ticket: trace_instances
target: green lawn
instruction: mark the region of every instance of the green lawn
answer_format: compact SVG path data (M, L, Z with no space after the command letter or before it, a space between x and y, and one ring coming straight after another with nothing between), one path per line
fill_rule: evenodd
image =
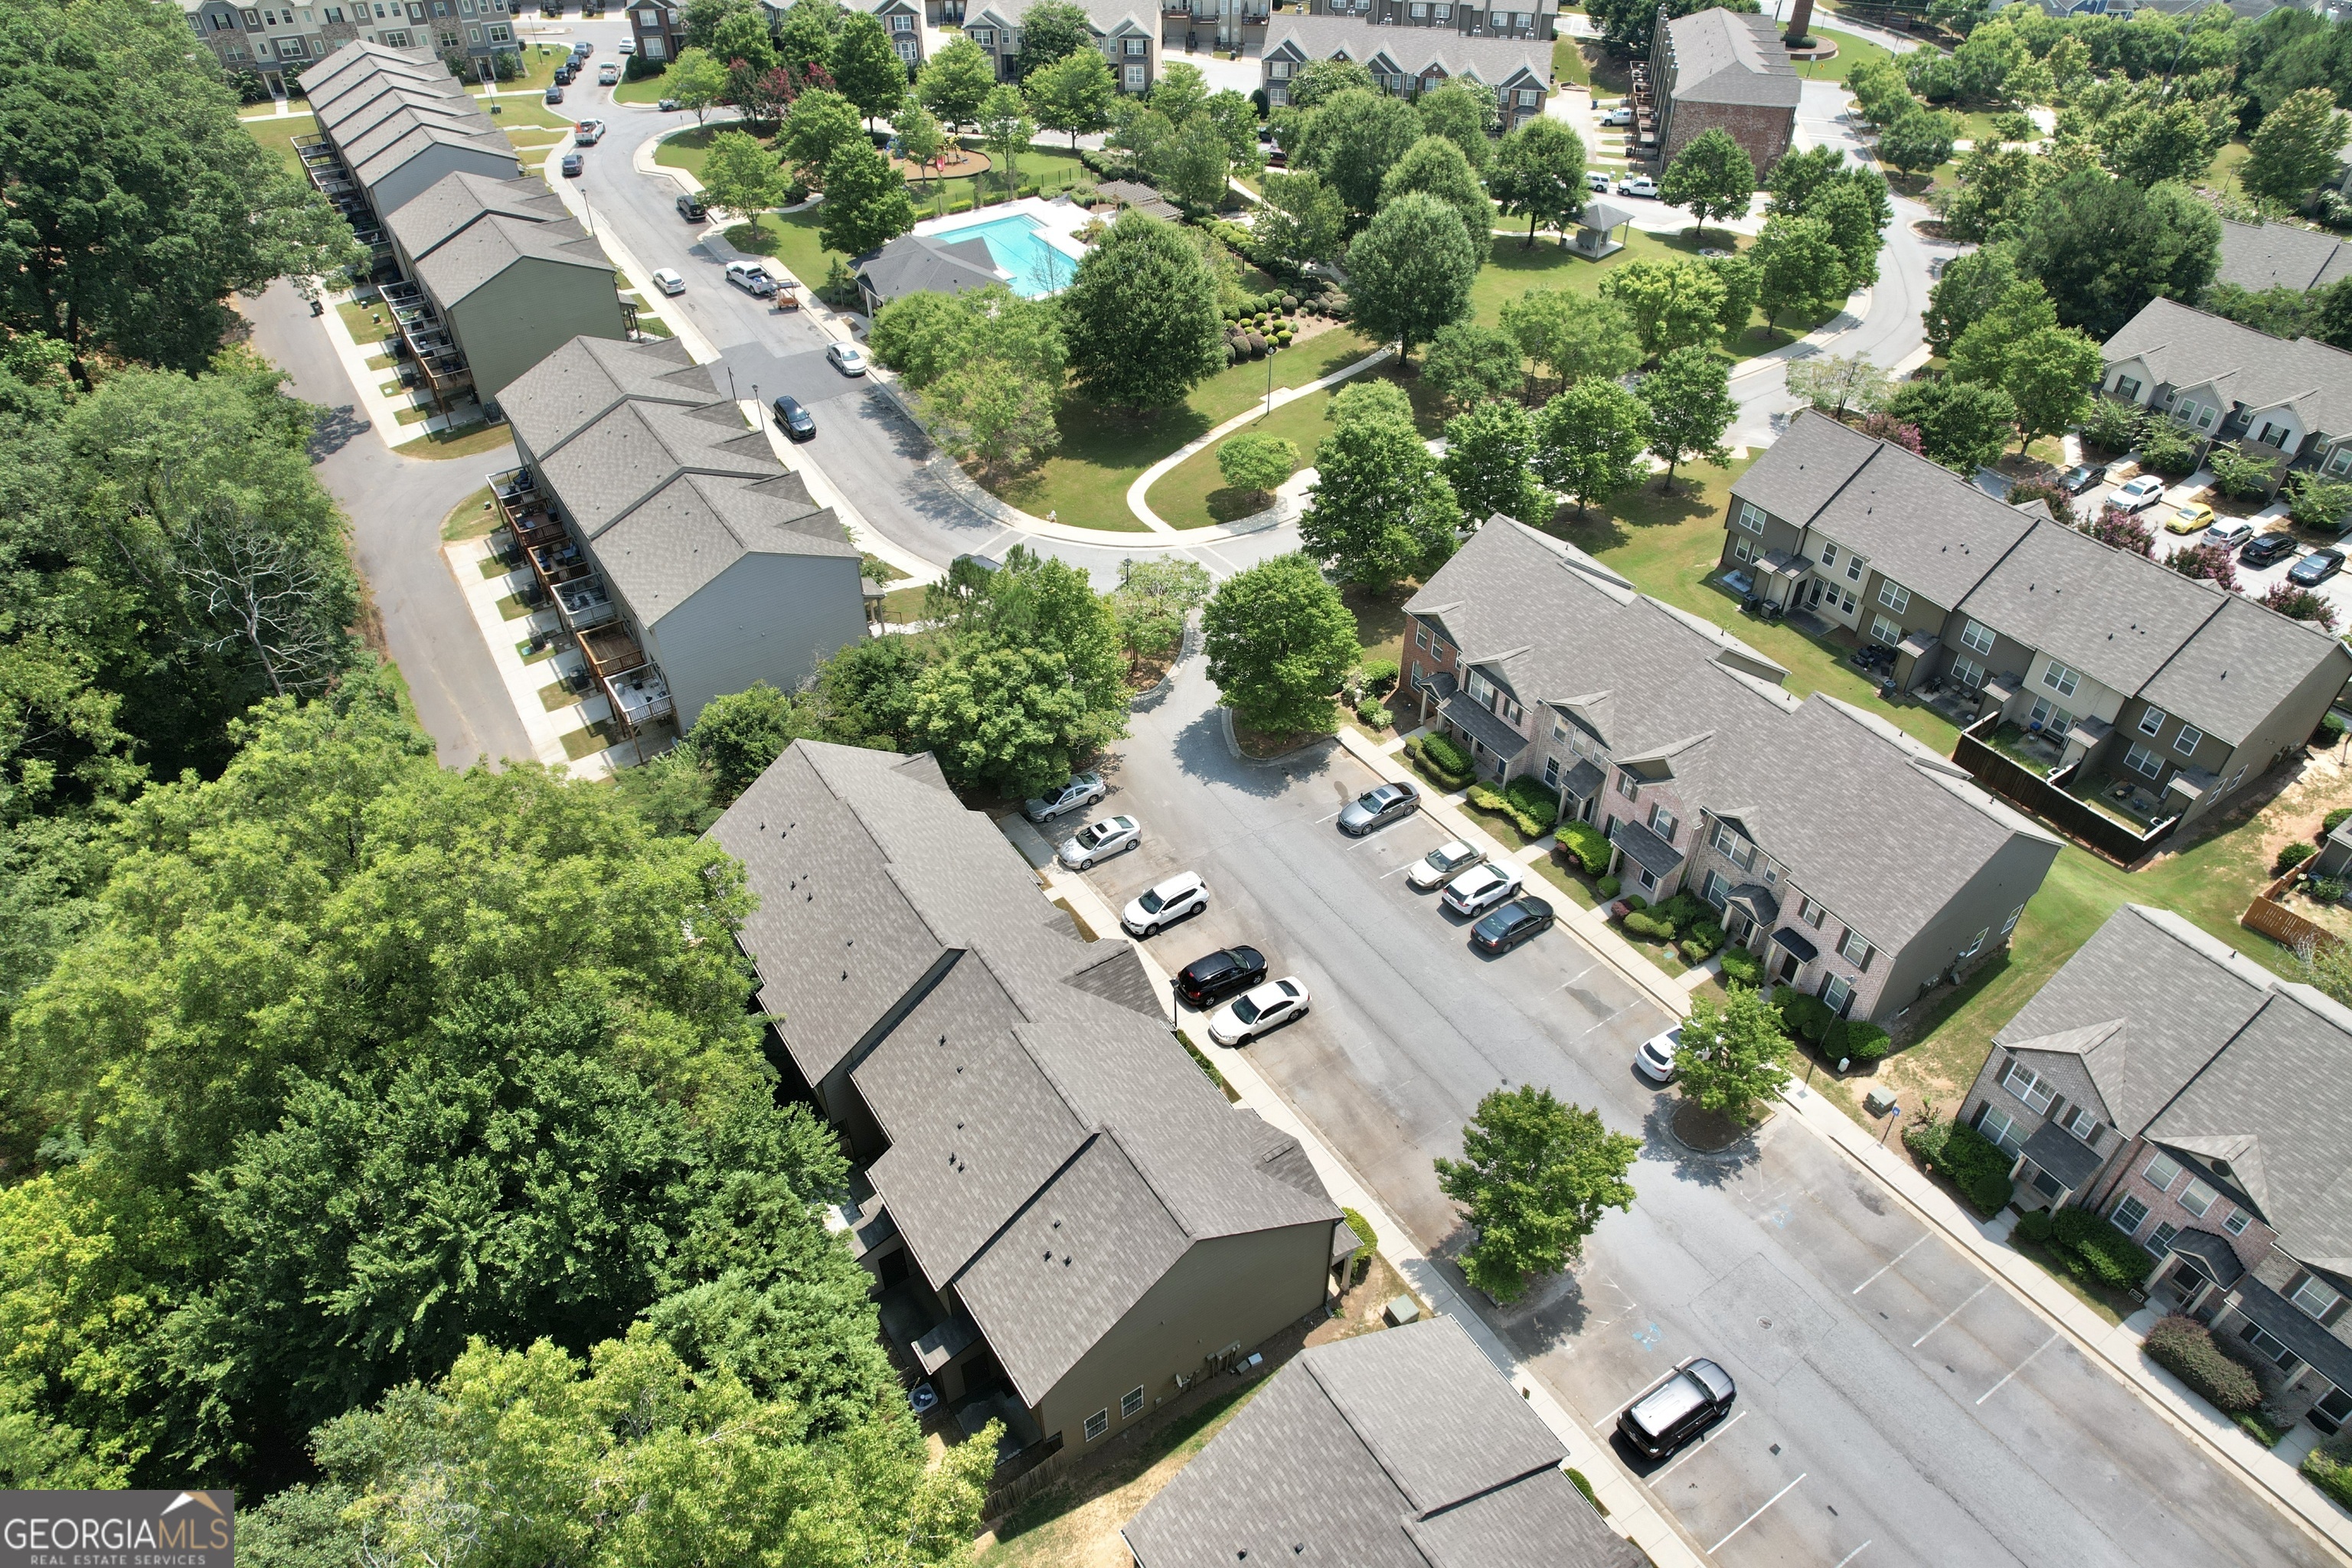
M1160 478L1146 498L1161 519L1181 529L1231 522L1261 508L1264 499L1227 487L1216 461L1215 446L1198 452ZM1312 465L1316 448L1330 427L1323 416L1334 392L1318 390L1284 405L1244 430L1286 437L1297 447L1301 467ZM1416 398L1417 421L1424 437L1435 437L1440 430L1439 410L1427 405L1426 395ZM1391 364L1365 375L1387 374L1394 368ZM1407 383L1409 392L1419 393L1418 384Z
M1811 35L1835 42L1838 46L1838 54L1829 61L1807 62L1798 67L1801 74L1810 79L1845 81L1855 66L1865 60L1891 58L1891 51L1877 44L1839 30L1815 26L1811 28Z
M729 243L746 252L775 258L805 286L813 289L823 287L834 259L846 265L848 257L824 249L818 238L819 214L813 208L787 214L765 213L759 215L752 225L738 225L726 231Z
M699 179L708 156L710 142L719 131L730 128L726 126L697 126L669 136L657 144L655 159L657 165L682 170Z
M1591 82L1591 68L1577 39L1564 35L1556 39L1552 60L1552 72L1556 82L1585 85L1589 88Z
M2237 189L2238 174L2251 153L2250 145L2242 140L2232 140L2221 150L2201 182L2219 193L2229 194Z
M319 134L319 128L314 115L305 113L284 117L243 121L246 130L259 145L276 154L284 165L299 178L306 178L301 162L294 153L292 143L297 138Z
M1560 245L1556 236L1539 233L1531 247L1524 246L1525 229L1517 236L1496 235L1488 264L1481 268L1471 292L1475 319L1483 325L1497 325L1502 307L1533 289L1561 289L1583 294L1596 294L1608 273L1632 260L1695 258L1703 245L1685 229L1659 237L1629 226L1621 232L1623 248L1597 262ZM1766 353L1803 334L1768 326L1759 329L1752 323L1748 331L1722 346L1726 357L1737 360ZM1743 250L1752 242L1747 237L1711 228L1705 235L1706 245Z
M554 70L571 56L568 47L556 47L545 44L534 44L522 47L520 52L524 74L514 79L495 84L500 95L532 90L541 92L552 84ZM478 83L467 89L478 97L485 97L485 91ZM592 58L591 77L594 64L598 62Z

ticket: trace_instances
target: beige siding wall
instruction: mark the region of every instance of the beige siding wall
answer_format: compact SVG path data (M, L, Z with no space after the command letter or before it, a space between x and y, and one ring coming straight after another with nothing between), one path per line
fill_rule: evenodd
M587 335L620 341L625 335L618 294L610 271L526 258L474 291L444 314L467 358L480 395L492 398L542 358L574 337Z

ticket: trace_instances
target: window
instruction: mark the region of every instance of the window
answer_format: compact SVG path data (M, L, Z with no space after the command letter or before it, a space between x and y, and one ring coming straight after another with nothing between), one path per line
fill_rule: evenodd
M1841 957L1859 969L1866 971L1873 952L1869 943L1855 931L1848 929L1839 949Z
M903 14L898 14L890 18L890 30L894 33L908 33L913 30L913 17Z
M2178 1235L2179 1227L2168 1222L2160 1222L2150 1234L2146 1245L2148 1250L2160 1258L2167 1253L2174 1237Z
M1883 578L1877 597L1880 604L1898 615L1904 614L1910 597L1908 591L1889 580Z
M1424 19L1427 16L1427 5L1421 0L1413 0L1409 8L1411 16L1415 19Z
M2063 731L2070 728L2073 722L2073 716L2064 710L2054 705L2045 699L2037 699L2030 711L2030 721L2032 725L2047 730Z
M1148 67L1141 65L1129 65L1125 68L1124 80L1127 89L1132 91L1142 91L1147 85Z
M2006 919L2002 927L2004 937L2012 931L2021 916L2024 906L2021 904L2015 908Z
M1545 759L1544 773L1544 780L1547 787L1555 790L1559 787L1560 778L1560 770L1559 759L1555 756L1549 756Z
M1990 656L1994 645L1994 633L1971 618L1964 623L1960 639L1964 647L1976 653Z
M1145 58L1148 54L1148 40L1131 37L1123 41L1125 55L1130 58Z
M2332 1322L2330 1314L2338 1312L2345 1299L2315 1276L2305 1279L2290 1296L2290 1300L2300 1309L2323 1322Z
M1950 667L1950 673L1954 680L1962 687L1972 689L1979 686L1984 676L1984 668L1974 661L1964 658L1956 658Z
M1988 1102L1981 1107L1977 1123L1977 1130L2013 1157L2021 1151L2022 1143L2015 1120Z
M2249 1319L2239 1332L2242 1341L2275 1364L2284 1367L2296 1359L2285 1344Z
M1824 909L1807 897L1801 902L1800 920L1809 927L1819 929L1823 922L1825 912Z
M1662 804L1654 804L1650 814L1649 826L1657 836L1670 845L1674 842L1678 824L1675 815Z
M1538 89L1517 89L1517 97L1519 107L1527 109L1532 109L1538 106L1539 94Z
M2159 753L2141 743L2134 742L2128 749L2125 761L2127 767L2151 780L2158 779L2165 763Z
M1820 558L1822 565L1826 566L1832 565L1836 563L1839 553L1838 547L1833 543L1825 542L1822 546Z
M1639 882L1645 891L1654 889L1657 884L1657 879L1649 870L1637 868Z
M1735 538L1733 544L1733 553L1736 559L1743 563L1753 563L1757 557L1755 547L1748 540L1742 538Z
M2200 1179L2193 1177L2175 1200L2192 1215L2201 1217L2207 1214L2218 1196L2217 1190Z
M2095 1115L2084 1107L2075 1106L2070 1109L2062 1120L2062 1124L2068 1132L2088 1145L2095 1147L2098 1141L2100 1124Z
M1738 525L1747 531L1761 533L1766 515L1750 502L1742 500L1738 512Z
M2173 749L2179 753L2185 756L2192 755L2203 738L2203 733L2200 730L2184 724L2173 743Z
M2203 430L2211 428L2217 410L2210 405L2200 409L2196 422L2198 429Z
M2070 697L2076 691L2079 682L2079 674L2070 668L2053 660L2046 665L2042 675L2042 683L2047 688L2062 696Z
M2235 789L2242 780L2247 768L2241 766L2223 785L2222 793L2227 793Z
M1717 851L1727 857L1735 857L1741 840L1725 825L1719 822L1716 826L1710 841Z
M1874 614L1871 634L1874 641L1891 647L1900 644L1905 635L1903 626L1882 614Z
M2111 388L2120 396L2128 401L2137 402L2143 384L2135 378L2118 374Z
M1719 871L1709 870L1703 886L1702 895L1708 903L1720 910L1725 906L1731 885Z
M2226 1218L2221 1222L2224 1229L2233 1236L2242 1235L2248 1226L2251 1217L2247 1211L2233 1206Z
M1857 553L1848 552L1845 574L1850 582L1860 582L1863 578L1866 563L1865 558ZM1848 608L1852 609L1850 599Z
M1852 1000L1853 992L1852 984L1843 977L1832 975L1828 979L1822 993L1822 1001L1838 1017L1843 1017Z
M1627 799L1633 799L1638 797L1639 784L1631 773L1621 770L1618 775L1617 785L1619 793Z
M1279 106L1287 104L1287 87L1277 83L1268 89L1268 100L1271 105Z
M1286 81L1290 74L1290 63L1286 61L1277 61L1270 63L1269 73L1271 79L1277 81Z
M1844 614L1851 615L1854 612L1857 601L1853 593L1850 589L1843 593L1843 603L1840 606L1840 595L1834 591L1828 595L1829 602L1834 606L1842 608Z
M1105 1408L1088 1416L1084 1425L1085 1440L1089 1442L1100 1437L1107 1432L1109 1422L1108 1409Z
M1990 927L1980 929L1969 944L1958 955L1961 958L1972 957L1982 949L1990 935Z
M487 29L489 41L493 43L506 43L511 41L511 35L509 27L503 24L492 24Z
M2181 1172L2181 1166L2168 1155L2158 1152L2143 1170L2143 1179L2159 1192L2168 1192Z
M1121 1419L1131 1419L1142 1411L1144 1397L1144 1389L1139 1385L1122 1396L1120 1403Z
M1416 626L1415 646L1424 651L1428 651L1431 646L1430 634L1426 626Z
M2327 466L2329 472L2339 476L2352 469L2352 445L2338 447L2330 456Z
M1451 4L1439 4L1434 6L1434 16L1437 21L1442 22L1450 20L1452 9Z
M2046 1110L2054 1099L2054 1091L2052 1086L2040 1079L2037 1074L2012 1057L2000 1079L2001 1087L2037 1112Z
M2110 1215L2112 1223L2127 1236L2135 1236L2147 1218L2148 1212L2147 1205L2135 1196L2126 1194L2116 1204Z
M2163 710L2152 707L2145 710L2137 723L2138 733L2153 738L2160 732L2167 717Z

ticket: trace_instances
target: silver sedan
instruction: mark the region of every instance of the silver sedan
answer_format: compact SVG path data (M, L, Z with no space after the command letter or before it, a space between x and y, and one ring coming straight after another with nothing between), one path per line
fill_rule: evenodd
M1139 846L1141 840L1140 824L1134 816L1122 815L1104 818L1086 826L1061 845L1056 857L1064 867L1076 870L1086 869L1110 857Z

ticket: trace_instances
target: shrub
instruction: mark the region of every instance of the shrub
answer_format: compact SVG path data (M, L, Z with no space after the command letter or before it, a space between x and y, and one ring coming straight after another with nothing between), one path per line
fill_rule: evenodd
M1597 1497L1590 1481L1580 1471L1573 1468L1569 1468L1564 1471L1568 1478L1588 1502L1597 1512L1605 1517L1609 1511Z
M2032 1210L2021 1215L2015 1228L2016 1234L2032 1242L2045 1243L2051 1239L2053 1226L2051 1214L2046 1210Z
M2182 478L2194 471L2197 465L2195 444L2187 437L2170 426L2169 422L2158 422L2149 428L2140 443L2140 459L2144 467L2168 478Z
M2282 876L2313 857L2316 850L2312 844L2302 842L2291 842L2281 848L2273 863L2273 876Z
M2346 886L2342 880L2330 878L2315 878L2307 884L2305 890L2309 897L2323 903L2333 903L2340 901L2344 898Z
M1784 985L1776 994L1774 1000L1790 1032L1817 1045L1821 1044L1830 1025L1837 1021L1832 1010L1816 997Z
M2156 1267L2156 1259L2104 1217L2086 1208L2067 1208L2053 1217L2055 1240L2081 1259L2090 1276L2111 1289L2125 1290L2137 1287Z
M1903 1130L1903 1140L1906 1147L1922 1164L1933 1168L1940 1162L1953 1124L1948 1121L1939 1121L1927 1114Z
M2343 716L2331 710L2323 715L2315 731L2315 738L2318 743L2324 746L2332 746L2342 740L2347 731L2347 723Z
M1363 661L1360 672L1363 690L1370 694L1377 695L1384 694L1394 687L1399 678L1400 670L1396 661L1384 658L1374 658Z
M1500 793L1483 784L1473 784L1465 790L1465 801L1471 805L1484 811L1505 813L1507 809L1507 803Z
M1614 876L1602 876L1595 879L1595 889L1603 900L1614 900L1622 890L1622 880Z
M1695 962L1703 961L1723 946L1726 935L1721 926L1711 920L1700 920L1686 929L1682 947L1686 956Z
M2304 1475L2333 1500L2347 1508L2352 1508L2352 1462L2347 1462L2350 1457L2339 1450L2339 1439L2315 1447L2305 1456L2301 1468Z
M2160 1320L2149 1331L2144 1345L2150 1358L2172 1373L2216 1408L2229 1414L2258 1409L2262 1398L2259 1385L2250 1369L2224 1354L2203 1325L2185 1316L2172 1315Z
M1754 986L1760 982L1763 968L1762 961L1756 955L1742 948L1726 947L1721 953L1721 972L1725 981Z
M1503 793L1521 820L1522 831L1531 837L1538 837L1551 831L1559 815L1555 797L1532 777L1523 777L1510 782Z
M1572 858L1588 876L1611 881L1615 879L1601 877L1611 860L1611 846L1603 834L1589 823L1572 821L1558 825L1555 853L1563 858Z
M2269 462L2248 455L2235 448L2217 445L2209 454L2207 465L2213 477L2216 487L2227 495L2243 499L2263 497L2268 494L2273 469Z
M1864 1020L1839 1020L1824 1031L1823 1047L1827 1055L1861 1060L1874 1060L1885 1056L1890 1047L1891 1038L1885 1030Z
M1684 930L1712 918L1711 908L1687 890L1677 893L1657 907L1657 912L1674 922L1678 930Z
M1433 734L1424 738L1423 752L1441 771L1464 773L1474 773L1472 759L1457 743L1443 734Z
M1356 711L1359 720L1365 727L1377 730L1390 727L1393 721L1392 711L1374 700L1369 699L1358 705Z
M1647 910L1649 901L1641 894L1629 894L1623 900L1630 911L1639 911Z
M1627 913L1622 921L1623 928L1628 933L1649 940L1663 942L1671 941L1675 933L1672 923L1643 911L1636 910Z
M2081 426L2081 434L2085 442L2113 455L2119 455L2131 449L2137 440L2145 423L2145 416L2137 406L2102 397L2095 399L2090 411Z
M2315 838L2322 841L2345 821L2352 819L2352 807L2332 809L2325 816Z
M650 60L641 54L632 54L624 65L623 74L625 80L633 82L666 74L666 63Z
M1935 1162L1980 1212L1990 1216L2007 1205L2014 1190L2008 1173L2014 1161L1993 1142L1966 1124L1952 1124Z

